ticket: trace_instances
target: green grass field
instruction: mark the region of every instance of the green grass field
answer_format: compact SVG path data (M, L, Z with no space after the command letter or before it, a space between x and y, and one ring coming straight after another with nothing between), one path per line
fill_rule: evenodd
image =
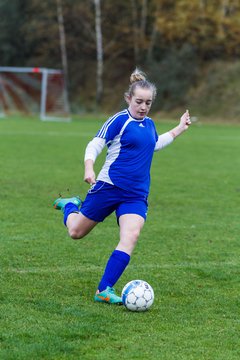
M118 231L114 214L84 239L76 241L70 239L62 222L62 214L52 208L52 203L59 193L65 196L79 194L83 197L89 187L83 181L83 156L86 145L105 119L76 118L72 123L45 123L35 119L8 118L0 120L0 207L1 211L0 244L1 263L0 270L0 359L9 360L61 359L102 360L114 359L213 360L240 360L239 338L240 324L240 260L239 236L240 232L239 199L240 195L240 127L236 125L213 125L193 124L190 130L171 145L154 156L148 218L129 266L115 287L119 294L128 281L138 278L148 281L155 290L155 302L151 309L144 313L132 313L123 308L93 303L93 295L107 260L118 241ZM160 133L174 126L176 122L158 122L157 127ZM104 157L103 153L96 163L96 171L100 169Z

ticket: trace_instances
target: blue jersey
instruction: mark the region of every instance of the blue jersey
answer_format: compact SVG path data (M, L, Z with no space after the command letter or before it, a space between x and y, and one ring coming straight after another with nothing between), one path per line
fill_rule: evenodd
M118 113L109 119L98 132L95 136L105 139L108 149L106 160L97 178L97 179L114 185L122 189L141 195L148 196L150 185L150 169L155 146L158 139L158 135L153 121L148 116L141 120L132 118L127 109Z

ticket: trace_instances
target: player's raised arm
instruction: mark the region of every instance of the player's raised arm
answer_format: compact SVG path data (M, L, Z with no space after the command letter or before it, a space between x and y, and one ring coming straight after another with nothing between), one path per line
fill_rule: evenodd
M184 114L181 116L180 120L179 125L174 128L171 130L163 134L159 135L158 140L155 147L154 151L158 151L162 149L168 145L172 143L175 138L180 135L185 131L186 131L191 124L191 122L189 112L187 109Z

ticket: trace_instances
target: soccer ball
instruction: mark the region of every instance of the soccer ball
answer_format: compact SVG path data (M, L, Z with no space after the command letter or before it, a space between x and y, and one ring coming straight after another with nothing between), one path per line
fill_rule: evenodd
M122 291L122 299L123 303L128 310L133 311L145 311L150 308L153 303L154 299L154 292L152 288L146 281L140 280L133 280L131 281L125 285Z

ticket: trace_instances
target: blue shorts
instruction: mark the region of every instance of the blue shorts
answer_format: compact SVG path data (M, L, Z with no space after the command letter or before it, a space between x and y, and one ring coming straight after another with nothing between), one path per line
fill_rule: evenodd
M102 181L97 181L91 188L88 192L86 197L81 207L80 211L83 215L92 220L97 222L101 222L115 210L117 221L121 215L128 214L136 214L141 216L146 220L148 205L147 199L145 195L140 196L119 188L114 185L109 184Z

